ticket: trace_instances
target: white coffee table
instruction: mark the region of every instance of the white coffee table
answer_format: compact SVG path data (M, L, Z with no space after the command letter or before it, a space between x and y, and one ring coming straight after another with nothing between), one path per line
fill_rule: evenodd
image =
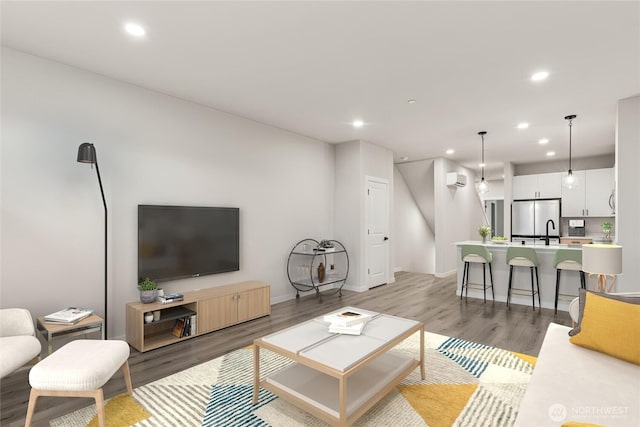
M331 334L328 330L329 323L323 321L323 316L258 339L254 340L254 382L253 403L257 405L259 386L269 390L304 410L333 425L343 426L350 425L390 391L418 366L421 370L421 378L425 379L424 362L424 325L420 322L358 309L369 313L373 316L360 335ZM266 349L291 359L294 363L264 378L260 376L260 349ZM420 332L420 351L417 359L390 349L416 332ZM338 312L355 309L352 307L342 307Z

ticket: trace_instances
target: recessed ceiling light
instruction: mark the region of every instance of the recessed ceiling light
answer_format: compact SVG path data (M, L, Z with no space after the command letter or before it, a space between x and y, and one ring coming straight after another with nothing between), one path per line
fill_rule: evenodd
M352 123L353 127L358 128L359 128L363 127L364 123L362 120L354 120Z
M405 156L404 156L399 159L402 161L407 161L409 158Z
M554 151L550 151L546 153L546 156L550 156L549 157L557 155L556 154L556 152Z
M409 104L413 104L417 102L416 101L415 99L409 99L408 102Z
M545 71L535 72L531 77L531 80L534 81L540 81L544 80L549 76L549 72Z
M549 141L549 139L545 138L538 140L538 143L542 145L547 144Z
M529 124L524 122L523 123L519 123L517 126L518 129L525 129L529 127Z
M455 153L455 150L451 149L447 149L449 150L446 150L446 154L450 155Z
M138 24L131 22L125 24L125 29L129 34L137 37L141 37L145 35L146 32L144 28Z

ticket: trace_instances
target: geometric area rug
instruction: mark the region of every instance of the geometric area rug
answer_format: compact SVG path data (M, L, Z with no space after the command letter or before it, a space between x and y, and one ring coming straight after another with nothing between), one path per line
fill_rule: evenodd
M419 369L415 370L393 390L356 421L355 426L428 426L432 427L465 426L510 426L514 423L520 403L534 368L536 358L456 338L425 332L425 381L420 378ZM152 415L133 425L139 427L185 426L266 427L325 427L327 424L261 388L258 405L252 405L253 349L249 346L135 389L133 398ZM86 426L95 414L95 404L51 421L51 427L74 426ZM261 351L261 367L263 376L280 369L291 362L287 359L267 351ZM392 350L415 356L419 345L419 335L415 334Z

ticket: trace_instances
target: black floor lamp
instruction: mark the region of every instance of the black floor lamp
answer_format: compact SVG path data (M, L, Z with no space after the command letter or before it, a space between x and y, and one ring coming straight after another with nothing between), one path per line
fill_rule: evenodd
M101 194L104 208L104 318L104 337L108 340L107 327L107 312L108 301L107 290L107 206L100 175L95 148L93 144L85 142L80 145L78 151L77 162L95 164Z

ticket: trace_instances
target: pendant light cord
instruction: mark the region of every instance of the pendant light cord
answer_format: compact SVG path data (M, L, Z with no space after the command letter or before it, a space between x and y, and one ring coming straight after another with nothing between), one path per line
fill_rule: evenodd
M570 138L569 158L569 173L572 173L572 119L569 120Z

